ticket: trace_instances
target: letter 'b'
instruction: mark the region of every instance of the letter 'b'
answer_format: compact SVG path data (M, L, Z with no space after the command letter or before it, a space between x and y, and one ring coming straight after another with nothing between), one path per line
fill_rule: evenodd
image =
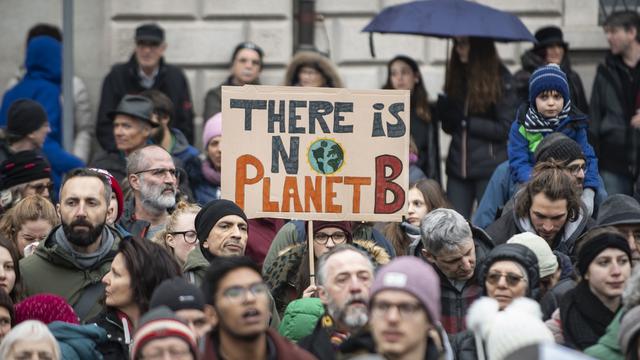
M405 202L405 191L401 186L393 181L401 175L403 166L400 159L392 155L381 155L376 158L375 202L374 212L378 214L389 214L400 210ZM387 194L389 190L393 195L393 200L389 203L386 202ZM385 176L387 168L391 169L391 174L387 177Z

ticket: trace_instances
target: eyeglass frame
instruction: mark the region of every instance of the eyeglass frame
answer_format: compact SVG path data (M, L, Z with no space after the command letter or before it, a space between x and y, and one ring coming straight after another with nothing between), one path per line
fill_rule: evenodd
M337 245L346 243L348 239L348 235L346 232L342 231L337 231L332 234L327 234L323 232L319 232L313 235L313 241L321 245L326 245L330 239ZM344 240L339 242L333 237L336 235L338 235L341 234L344 236ZM319 234L325 235L328 237L323 241L317 238L318 233Z
M52 195L54 185L52 181L49 181L49 182L45 184L41 183L36 185L28 184L27 183L26 187L32 189L37 193L35 194L42 195L45 189L47 189L50 195L51 193Z
M503 273L499 272L488 272L485 278L485 281L492 285L498 285L501 280L504 276L506 284L510 287L514 287L521 283L519 282L526 281L528 280L524 276L516 274L512 272ZM496 280L490 280L492 276L499 275ZM512 281L513 278L517 278L517 282Z
M222 292L222 296L227 299L233 302L238 302L238 303L246 301L249 291L254 297L258 297L260 295L266 295L269 290L268 285L264 282L257 282L252 284L248 287L238 286L232 286L226 289ZM240 290L241 292L236 296L232 296L229 292L233 290ZM259 290L260 292L255 292Z
M424 307L418 303L410 303L406 302L396 303L391 303L384 301L374 301L371 305L371 313L372 317L376 317L380 318L387 317L392 309L395 308L397 312L400 319L404 320L412 318L416 314L422 309L424 312Z
M151 172L152 172L152 176L160 176L164 178L164 176L165 178L167 173L177 180L181 179L180 178L180 173L177 168L170 169L168 168L154 168L150 169L139 171L132 174L137 176L144 173Z
M575 175L577 175L581 169L586 176L587 170L586 161L584 164L580 165L575 164L570 166L568 165L565 167L570 174Z
M174 236L179 235L183 235L183 237L186 243L192 245L190 244L194 244L198 242L197 232L194 230L188 230L186 231L179 231L169 232L167 233ZM191 243L187 238L187 233L193 233L194 235L193 241Z

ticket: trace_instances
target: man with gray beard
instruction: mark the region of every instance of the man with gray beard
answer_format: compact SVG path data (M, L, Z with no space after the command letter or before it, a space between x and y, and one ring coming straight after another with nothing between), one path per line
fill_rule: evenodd
M127 177L133 196L126 202L123 215L118 223L135 237L150 239L159 231L164 229L168 215L168 209L175 207L178 182L178 174L171 155L162 147L155 145L149 145L133 152L127 157Z
M321 360L334 360L341 345L365 326L368 321L368 311L369 293L373 280L374 267L367 255L349 245L338 245L320 257L318 261L316 277L319 297L325 308L325 314L318 321L312 334L300 340L298 345L311 353Z

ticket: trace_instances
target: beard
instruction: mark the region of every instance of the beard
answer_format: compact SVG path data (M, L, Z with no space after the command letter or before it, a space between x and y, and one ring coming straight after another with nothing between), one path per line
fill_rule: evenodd
M342 323L352 329L357 329L362 327L368 323L368 317L367 308L361 306L355 307L351 307L352 304L356 302L368 303L367 299L359 295L350 296L345 303L344 306L339 306L328 294L328 301L327 310L329 314L334 320Z
M83 219L73 221L69 224L63 222L62 225L64 233L68 241L74 245L86 247L94 243L102 233L104 226L104 222L101 223L94 227L91 223ZM75 228L79 226L87 227L88 231L77 231Z
M148 183L142 179L140 191L143 205L159 211L164 211L175 206L176 200L175 196L176 192L176 186L166 184L154 185ZM164 193L165 190L171 190L171 193Z

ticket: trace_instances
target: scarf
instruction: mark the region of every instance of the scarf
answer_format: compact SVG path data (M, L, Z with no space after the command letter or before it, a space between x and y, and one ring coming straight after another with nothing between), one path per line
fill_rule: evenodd
M599 338L605 334L607 326L611 323L616 313L607 308L591 291L587 281L581 281L578 285L563 297L560 304L560 316L566 345L579 350L583 350L592 345L596 344Z
M534 133L548 133L553 132L561 121L568 117L571 107L571 101L569 100L558 115L553 118L546 118L536 110L535 106L531 105L529 107L525 117L524 127L527 132Z
M211 183L216 186L220 185L220 181L221 177L220 171L216 171L213 167L211 163L207 158L206 160L202 162L201 166L201 170L204 177L209 183Z
M101 242L100 246L96 252L88 254L78 252L73 248L71 244L67 239L62 226L60 226L56 231L54 235L55 243L62 247L67 252L71 255L74 263L78 268L84 270L93 268L97 264L109 254L115 241L115 237L108 229L105 225L101 235Z

